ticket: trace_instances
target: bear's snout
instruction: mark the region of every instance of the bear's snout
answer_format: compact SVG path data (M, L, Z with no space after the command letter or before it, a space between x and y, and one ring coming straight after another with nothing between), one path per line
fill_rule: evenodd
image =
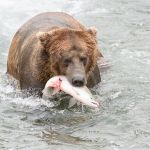
M85 79L83 75L77 75L72 78L72 83L74 86L81 87L85 85Z

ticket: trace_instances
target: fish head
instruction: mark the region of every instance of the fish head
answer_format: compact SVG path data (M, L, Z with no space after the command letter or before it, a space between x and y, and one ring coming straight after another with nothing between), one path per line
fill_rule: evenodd
M52 78L48 80L45 86L45 87L42 92L44 96L50 97L54 95L60 91L61 90L61 86L62 80L59 76L55 76L57 77L52 77ZM52 88L53 88L53 90L49 90Z
M61 83L62 83L62 79L58 76L56 77L54 77L48 80L48 82L46 84L45 88L51 87L55 88L60 89Z

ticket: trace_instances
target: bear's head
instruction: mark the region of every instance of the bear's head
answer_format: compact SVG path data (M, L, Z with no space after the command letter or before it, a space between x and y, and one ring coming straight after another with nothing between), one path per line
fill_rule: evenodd
M86 30L79 30L64 28L57 28L47 32L39 32L37 35L42 46L42 49L47 53L50 64L50 69L53 75L65 75L73 86L81 86L86 85L88 76L89 76L90 72L92 72L96 64L98 53L98 48L96 38L96 32L95 28L90 28Z

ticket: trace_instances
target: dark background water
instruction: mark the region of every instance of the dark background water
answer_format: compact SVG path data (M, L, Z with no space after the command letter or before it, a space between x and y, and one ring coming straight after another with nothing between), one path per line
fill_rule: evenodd
M89 150L93 149L96 150L150 150L150 0L92 0L50 0L31 0L4 0L0 2L0 94L0 149L5 150L41 150L45 149L68 150L84 149ZM72 15L87 27L94 26L98 29L98 41L105 58L109 60L111 67L106 70L102 70L102 81L100 85L93 89L99 96L102 106L100 110L94 111L90 110L83 112L79 110L69 110L65 109L61 110L55 109L51 109L52 103L32 96L24 98L19 90L15 90L8 82L5 74L8 50L12 38L16 31L22 24L33 16L41 12L47 11L61 11L66 12Z

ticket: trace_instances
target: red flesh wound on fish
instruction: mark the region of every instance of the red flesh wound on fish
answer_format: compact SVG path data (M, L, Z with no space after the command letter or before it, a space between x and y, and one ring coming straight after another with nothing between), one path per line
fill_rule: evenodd
M54 89L52 95L54 95L60 91L62 89L60 88L62 80L59 78L60 79L56 81Z

